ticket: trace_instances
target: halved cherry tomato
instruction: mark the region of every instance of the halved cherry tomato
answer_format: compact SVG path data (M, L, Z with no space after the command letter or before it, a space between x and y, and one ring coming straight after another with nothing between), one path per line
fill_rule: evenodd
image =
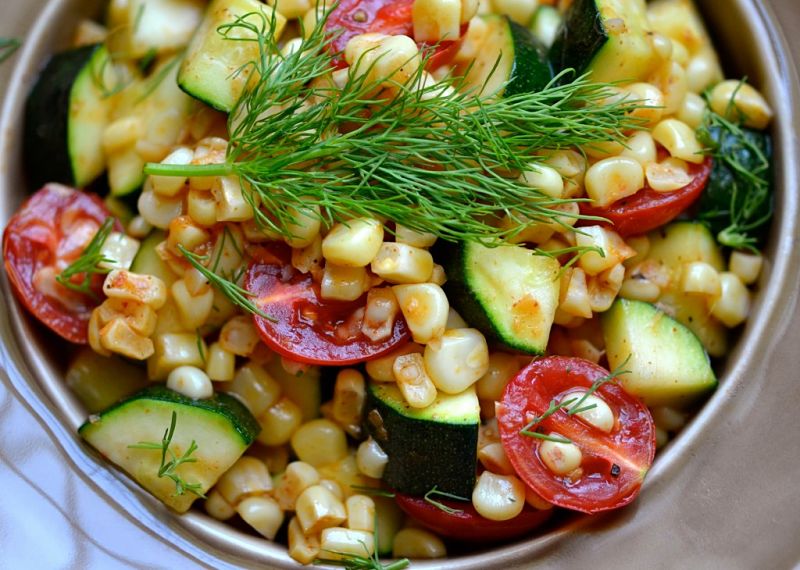
M413 25L412 18L413 0L342 0L330 14L326 27L329 31L340 33L331 43L331 48L334 53L342 53L349 40L354 36L366 33L382 33L390 35L405 35L413 38ZM428 68L433 69L451 62L460 44L460 37L458 40L438 42L436 51L429 60ZM344 66L343 62L337 60L336 65L340 67ZM462 26L461 35L466 31L466 26Z
M712 169L712 159L708 157L700 165L690 164L689 171L693 178L692 182L680 189L670 192L657 192L647 185L634 195L622 199L604 208L596 207L588 203L581 203L580 208L581 214L604 217L610 221L610 226L623 237L645 233L671 221L688 208L699 198L706 186ZM577 225L593 225L597 223L582 221Z
M537 510L527 505L517 517L506 521L494 521L481 516L470 503L450 500L436 500L447 506L460 512L448 513L424 500L423 498L400 494L396 494L396 502L401 509L424 526L442 536L457 540L483 543L505 541L527 535L548 520L553 513L553 509L545 510Z
M347 365L379 357L407 341L410 333L401 314L396 318L391 335L385 340L374 342L361 332L358 311L365 307L366 295L353 302L324 300L320 296L320 288L310 274L303 274L293 268L289 262L290 254L287 246L270 246L265 255L250 266L246 277L245 286L254 296L254 302L262 312L274 318L274 322L255 315L255 323L264 342L279 354L301 362L324 365Z
M87 343L88 322L92 309L98 305L102 292L102 276L96 275L92 286L98 296L94 298L68 289L54 281L54 277L78 257L110 213L98 196L55 184L45 186L28 199L11 219L3 234L3 254L6 271L16 296L37 319L68 341L80 344ZM116 230L121 231L121 226L117 223Z
M534 361L509 382L497 407L497 416L502 443L508 457L521 479L545 500L559 506L587 513L595 513L620 507L630 503L639 493L644 477L652 464L655 452L655 427L649 411L640 401L627 393L613 381L602 384L594 394L607 403L616 418L611 433L606 433L575 415L571 416L562 408L540 423L536 430L544 435L556 434L569 439L582 450L582 462L579 469L567 475L557 475L541 460L539 449L544 440L520 433L532 419L541 416L553 401L562 402L577 390L586 392L595 381L608 377L608 371L593 363L579 358L554 356Z

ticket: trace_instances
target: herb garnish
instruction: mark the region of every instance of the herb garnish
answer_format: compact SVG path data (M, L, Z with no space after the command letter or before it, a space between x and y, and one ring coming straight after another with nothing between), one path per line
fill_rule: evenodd
M77 259L56 276L56 281L66 288L85 294L93 298L98 298L91 288L92 276L96 274L105 274L109 272L108 268L101 267L101 263L114 263L115 261L104 256L102 248L112 231L114 224L114 218L108 216L100 227L95 235ZM78 275L82 275L81 280L77 282L72 279Z
M226 279L203 265L202 260L202 256L191 252L179 244L178 248L180 252L194 268L198 270L209 282L210 284L224 295L235 305L252 314L254 314L271 321L276 322L274 318L268 315L256 306L251 299L255 295L238 285L235 281ZM237 277L241 277L241 271Z
M0 38L0 63L4 62L8 59L21 47L22 43L18 38Z
M433 495L441 496L446 498L463 501L468 501L469 499L463 497L438 490L436 485L424 495L424 500L430 504L451 515L463 513L463 511L459 509L455 509L444 504L432 498Z
M202 485L198 483L188 483L175 472L180 465L187 463L195 463L197 459L190 456L199 448L193 439L189 447L181 457L177 457L171 449L169 449L176 428L177 414L173 410L170 427L165 432L161 443L147 442L141 442L128 446L128 448L157 450L161 450L161 464L158 471L158 478L166 477L172 480L176 486L176 491L173 496L183 495L188 491L201 498L206 498L202 491ZM171 458L167 462L167 453Z
M537 151L585 145L624 138L624 132L642 126L629 112L638 106L636 102L612 100L610 85L589 82L585 77L561 85L562 75L541 91L482 101L458 76L422 88L424 65L405 84L351 73L341 86L326 80L331 70L330 36L325 32L326 13L295 53L281 55L271 33L271 23L265 15L254 12L218 28L219 33L232 41L257 41L261 57L241 69L261 78L246 91L229 116L230 143L225 163L206 165L146 164L145 173L152 175L179 176L239 176L245 197L254 205L257 224L288 237L299 213L318 205L323 222L330 223L362 216L390 219L418 231L429 232L443 239L497 244L496 238L513 236L525 226L500 228L496 223L502 215L531 222L553 222L566 216L558 207L576 200L551 198L518 182L517 175L538 160Z
M706 191L706 202L713 206L700 212L698 218L709 222L717 233L717 240L720 244L736 249L744 249L757 252L758 232L771 218L773 213L772 207L771 176L768 149L762 146L759 133L743 127L742 123L747 116L735 105L735 91L724 116L717 114L708 107L702 124L697 131L699 140L706 146L706 152L716 160L712 174L718 186L724 189L724 194L712 199L710 189ZM734 121L727 118L736 116L738 120ZM710 95L706 93L707 101Z
M558 402L553 398L546 411L539 416L535 417L520 430L521 435L558 443L573 443L570 439L562 436L541 433L535 430L541 423L561 409L567 408L567 415L572 416L595 408L596 404L583 405L585 401L603 385L614 380L619 376L630 373L630 370L623 369L631 358L630 353L625 360L612 372L594 381L589 389L579 398L575 397Z
M411 564L407 558L400 559L386 564L381 563L378 555L379 547L377 514L374 521L373 534L373 542L374 550L371 556L368 553L369 551L365 542L361 542L366 556L361 556L347 553L332 551L323 551L339 556L341 559L325 559L319 558L314 560L313 565L327 565L346 568L348 570L401 570L408 567Z

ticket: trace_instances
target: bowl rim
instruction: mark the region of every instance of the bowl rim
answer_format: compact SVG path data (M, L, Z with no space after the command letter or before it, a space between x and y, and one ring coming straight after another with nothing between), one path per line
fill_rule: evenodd
M776 185L782 188L767 254L769 279L763 279L755 311L728 360L718 389L680 436L663 451L647 478L644 495L633 506L597 518L579 517L541 537L441 561L414 562L414 568L426 569L450 566L451 561L466 569L480 568L489 563L521 568L532 559L545 554L568 539L572 533L591 527L599 530L628 520L656 488L664 485L704 443L702 435L707 424L724 413L737 393L755 389L745 381L757 371L758 353L762 351L771 326L782 317L786 291L792 291L800 275L800 259L791 254L795 241L800 239L798 161L800 150L793 130L800 119L796 67L772 9L757 0L730 0L731 5L750 23L750 34L764 56L762 86L775 110L776 119L773 128L777 151ZM85 482L118 507L120 512L159 539L175 546L197 562L218 568L267 563L276 567L296 567L282 546L247 535L196 511L177 517L123 474L111 468L79 440L75 431L86 415L76 398L71 395L35 342L20 342L37 336L36 328L13 299L7 279L1 279L4 294L0 299L0 306L10 318L0 325L0 374L41 422L52 439ZM76 0L49 0L29 33L17 59L0 113L0 217L3 227L15 208L14 179L19 170L19 148L15 149L25 97L43 56L52 44L52 32ZM199 537L206 544L201 549L196 544Z

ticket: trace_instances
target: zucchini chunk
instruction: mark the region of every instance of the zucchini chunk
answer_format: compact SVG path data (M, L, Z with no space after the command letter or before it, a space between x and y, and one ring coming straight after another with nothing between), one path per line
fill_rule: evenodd
M106 357L95 352L90 347L82 347L76 354L70 364L65 376L65 383L78 397L91 414L104 409L148 385L145 369L123 358L116 356Z
M619 376L620 383L627 392L640 398L648 406L687 407L699 397L716 387L717 381L703 346L691 331L649 303L618 299L602 317L602 327L610 369L625 368L630 372Z
M645 262L658 264L669 276L669 284L663 288L656 305L695 333L709 354L714 357L722 357L727 353L728 347L727 328L710 314L706 301L702 296L688 294L681 291L680 280L684 264L696 261L706 262L718 271L724 271L724 262L719 248L713 236L704 224L695 222L675 222L648 234L651 246Z
M652 41L644 0L575 0L565 14L565 20L550 50L550 58L556 70L574 69L579 76L591 71L591 80L601 82L625 81L632 82L643 80L657 68L660 61Z
M142 242L131 266L131 271L135 273L154 276L162 280L169 288L177 279L177 275L157 253L156 248L159 244L165 241L167 237L166 232L156 229L151 232Z
M560 267L557 260L539 255L521 246L503 246L491 248L475 243L464 243L456 246L446 245L447 250L439 258L447 260L445 268L448 279L444 287L451 304L470 325L477 328L492 340L516 350L531 354L544 354L558 303L560 284L558 277Z
M208 7L203 20L190 42L186 56L178 75L178 84L185 92L220 111L230 112L241 96L253 70L245 65L259 58L259 50L257 41L241 41L251 36L242 30L234 30L231 34L236 40L225 39L218 30L221 25L233 23L238 17L247 16L247 21L257 26L274 24L273 35L277 41L285 27L286 19L271 7L256 0L213 0ZM257 16L258 11L263 14L264 20Z
M77 187L84 187L96 179L105 169L106 165L102 146L102 135L109 122L111 110L111 100L103 94L103 83L113 84L106 77L114 72L106 48L98 44L77 48L55 55L42 71L27 100L25 115L24 150L26 169L34 188L38 188L48 182L57 182Z
M510 20L507 16L493 15L485 15L480 17L485 27L484 38L477 56L471 66L466 69L465 88L470 88L482 96L487 97L541 91L553 78L552 69L546 55L546 49L529 30Z
M178 458L187 452L193 440L197 445L191 456L196 462L181 463L174 472L188 483L199 485L201 494L207 492L224 472L233 465L255 439L260 430L259 424L243 404L233 397L220 392L205 400L193 400L169 389L162 385L154 385L88 419L79 429L79 434L104 457L119 467L166 505L178 512L186 512L198 495L189 491L176 495L176 482L166 477L158 477L162 456L160 449L144 449L132 447L143 442L161 443L175 413L176 426L169 448Z
M467 498L471 497L476 479L477 445L480 410L474 387L455 395L439 393L435 402L426 408L418 409L409 407L396 384L370 382L367 388L367 400L365 408L365 428L389 457L382 479L391 487L407 494L423 495L436 486L438 490Z
M108 7L107 28L112 31L109 35L109 46L113 54L124 54L127 58L138 59L179 49L187 44L201 20L205 7L205 0L112 0Z

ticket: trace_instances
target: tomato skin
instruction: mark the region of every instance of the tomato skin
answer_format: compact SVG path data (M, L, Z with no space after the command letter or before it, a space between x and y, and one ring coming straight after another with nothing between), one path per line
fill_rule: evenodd
M328 30L340 33L331 43L332 53L343 53L348 41L354 36L366 33L381 33L389 35L405 35L413 38L413 25L412 18L413 0L342 0L331 13L326 26ZM451 62L460 46L460 39L455 41L442 41L437 44L435 53L431 57L428 63L428 68L433 69ZM344 61L337 60L334 64L338 67L345 67ZM461 35L466 31L466 26L462 26Z
M111 215L98 196L55 184L48 184L31 196L12 217L3 233L3 255L5 267L14 292L22 304L40 321L68 341L78 344L87 344L88 321L92 310L99 304L99 300L64 289L64 294L71 297L70 307L36 290L34 286L34 277L39 270L56 263L59 249L69 238L62 230L62 222L67 215L73 220L92 220L99 226ZM95 292L101 295L102 279L95 275ZM118 221L114 230L122 231Z
M580 203L581 214L606 218L610 223L602 224L610 227L623 237L645 233L666 224L674 219L698 200L707 185L712 170L713 162L711 157L707 157L703 163L698 165L690 164L689 171L693 176L692 182L680 189L664 193L655 191L647 185L634 195L622 199L606 207L596 207L588 203ZM596 225L596 221L579 221L579 226Z
M348 365L379 357L407 342L410 334L402 315L398 314L390 337L384 341L374 342L358 331L353 337L345 339L337 338L336 331L355 311L365 306L366 294L352 302L321 300L319 287L310 274L303 274L293 268L289 262L290 250L285 246L270 246L257 261L249 267L245 280L245 288L255 295L253 300L260 310L277 321L273 322L254 314L255 324L263 341L276 352L288 358L305 363L324 365Z
M450 514L429 503L422 498L397 493L395 497L398 506L407 514L431 530L442 536L456 540L483 543L507 541L524 536L542 525L551 517L553 510L537 510L527 505L517 517L506 521L493 521L481 516L470 503L458 501L437 499L437 501L462 512Z
M614 382L603 383L595 393L609 405L617 419L611 433L607 434L561 409L538 425L545 433L557 433L572 440L580 447L583 455L582 474L574 480L554 474L540 459L538 449L543 440L519 434L532 417L543 415L553 398L559 401L575 388L587 390L594 381L607 376L608 372L594 363L578 358L554 356L535 360L510 381L497 408L498 424L504 449L518 476L545 500L559 506L590 514L621 507L631 502L638 495L644 478L653 461L655 453L655 428L649 409Z

